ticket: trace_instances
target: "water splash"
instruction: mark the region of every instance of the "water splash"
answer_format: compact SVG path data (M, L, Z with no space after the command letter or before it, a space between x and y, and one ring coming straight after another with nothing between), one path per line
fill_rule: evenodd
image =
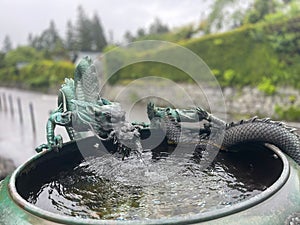
M125 220L148 219L166 218L174 216L190 215L213 210L229 206L249 198L266 189L265 184L252 179L251 172L241 173L240 168L236 168L222 159L214 163L204 171L189 155L182 159L169 157L153 158L150 150L144 151L142 157L147 166L148 171L138 158L134 156L127 157L121 164L119 159L108 155L100 158L89 158L73 169L63 171L51 178L51 181L42 184L36 193L31 192L28 201L46 210L65 215L76 216L84 218ZM175 176L170 176L174 170L178 171Z

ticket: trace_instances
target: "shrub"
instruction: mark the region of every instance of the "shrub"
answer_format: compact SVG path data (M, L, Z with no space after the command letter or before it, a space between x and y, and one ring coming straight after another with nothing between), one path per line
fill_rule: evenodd
M300 121L300 107L298 106L293 106L285 107L277 105L275 107L275 112L277 116L277 118L281 120L294 121Z
M258 90L259 90L268 95L272 95L275 94L276 90L276 88L272 83L271 79L265 78L264 78L258 86Z
M75 68L73 64L69 62L63 61L57 62L44 60L42 61L38 61L34 63L32 63L26 66L20 70L20 77L22 81L26 83L29 87L34 88L40 87L41 88L46 88L50 87L55 86L63 82L63 81L66 76L71 77L73 77L74 70Z

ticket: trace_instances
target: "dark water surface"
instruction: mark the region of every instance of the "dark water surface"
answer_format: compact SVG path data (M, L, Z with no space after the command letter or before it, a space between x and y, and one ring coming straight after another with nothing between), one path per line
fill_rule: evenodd
M269 184L262 179L258 179L253 173L258 173L248 165L241 167L231 161L226 154L219 154L214 162L204 171L198 162L197 157L187 154L182 158L160 156L154 158L150 151L144 151L141 159L133 156L123 161L111 156L85 159L78 166L59 172L46 182L36 184L40 188L34 188L28 197L28 201L45 210L60 214L84 218L125 220L166 218L176 216L190 215L226 207L250 198L266 189Z

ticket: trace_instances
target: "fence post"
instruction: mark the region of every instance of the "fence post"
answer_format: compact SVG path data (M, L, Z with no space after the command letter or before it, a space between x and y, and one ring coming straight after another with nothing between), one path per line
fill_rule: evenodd
M17 100L18 110L19 115L20 123L23 124L23 116L22 107L21 100L18 96Z
M10 110L11 115L14 116L14 110L13 103L13 99L11 95L10 96L9 94L8 99Z
M0 111L2 111L2 96L0 94Z
M30 101L29 106L30 114L32 126L32 130L34 134L36 134L35 119L34 114L34 110L33 105Z
M6 97L5 93L2 94L3 98L3 103L4 111L7 112L7 106Z

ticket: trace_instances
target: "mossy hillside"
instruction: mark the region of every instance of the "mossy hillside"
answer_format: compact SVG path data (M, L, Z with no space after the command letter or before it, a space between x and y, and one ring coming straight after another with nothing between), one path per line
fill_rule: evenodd
M271 22L267 22L253 25L246 25L232 31L220 34L209 35L199 38L177 42L181 45L191 50L204 60L216 77L222 86L242 86L249 85L254 86L261 85L262 91L266 90L267 94L271 94L276 90L265 85L290 85L296 87L300 87L300 75L299 77L300 66L300 35L295 31L300 30L300 17ZM139 63L128 66L120 70L114 75L110 81L112 83L120 83L146 76L161 76L179 82L190 82L191 80L189 76L176 67L154 62L148 62L144 63ZM157 52L148 52L144 53L158 55L163 54L172 56L172 49L164 49ZM129 58L131 54L124 51L123 56L127 54Z

